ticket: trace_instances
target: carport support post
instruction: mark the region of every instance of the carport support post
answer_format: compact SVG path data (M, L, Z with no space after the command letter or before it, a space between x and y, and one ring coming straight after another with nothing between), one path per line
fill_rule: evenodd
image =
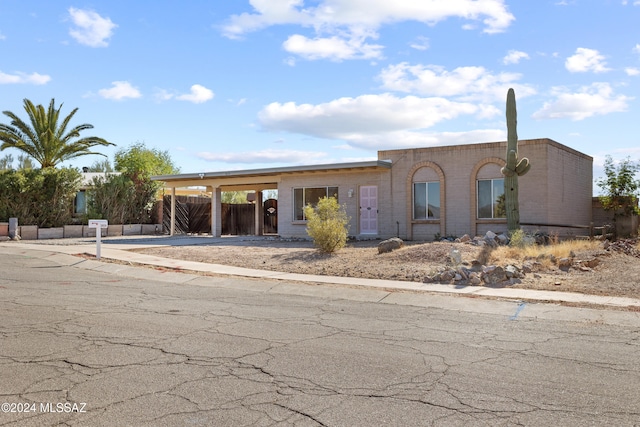
M176 188L172 187L171 195L170 224L170 236L173 236L175 233L175 214L176 192Z
M263 209L263 202L262 200L263 196L262 191L255 191L255 236L263 235L263 216L264 218Z
M213 187L211 191L211 233L212 237L220 237L221 235L222 224L221 211L221 191L220 187Z

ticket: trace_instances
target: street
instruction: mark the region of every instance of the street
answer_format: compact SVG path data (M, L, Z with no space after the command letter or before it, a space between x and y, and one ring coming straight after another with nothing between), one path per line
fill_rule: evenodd
M176 279L180 273L164 273L136 266L136 277L71 266L16 250L14 254L0 254L0 426L82 425L215 426L501 426L524 425L580 426L591 425L640 426L640 313L576 308L552 305L397 292L384 299L382 291L226 277L200 277L185 284Z

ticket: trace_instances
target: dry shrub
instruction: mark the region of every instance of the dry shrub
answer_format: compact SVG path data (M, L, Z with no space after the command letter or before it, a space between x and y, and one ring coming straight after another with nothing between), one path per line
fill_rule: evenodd
M500 263L521 262L527 259L536 259L544 265L551 264L550 258L564 258L580 252L597 250L600 246L600 242L596 241L582 240L567 240L548 245L528 245L520 247L512 246L502 246L497 248L491 252L491 262L496 263Z

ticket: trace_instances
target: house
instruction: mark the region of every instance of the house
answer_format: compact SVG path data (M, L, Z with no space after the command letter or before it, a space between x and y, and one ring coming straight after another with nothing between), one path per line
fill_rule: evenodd
M361 162L156 176L154 180L163 181L174 197L178 188L203 185L211 195L211 234L218 237L221 231L220 192L245 190L256 191L255 228L260 235L265 228L261 192L265 190L277 190L277 233L283 237L307 237L303 207L325 196L336 196L350 217L350 234L358 238L385 238L396 236L409 240L432 240L437 236L479 235L488 231L503 232L507 230L504 208L504 183L500 170L505 163L506 141L498 142L378 151L378 160ZM519 140L519 158L528 157L532 165L531 170L519 179L520 222L525 229L563 235L584 234L592 219L592 157L549 139ZM175 212L175 197L172 198L172 219Z
M110 175L119 175L119 172L87 172L88 168L83 168L83 172L81 174L81 183L74 199L74 205L73 212L74 216L81 216L87 214L87 190L90 189L94 182L94 179L104 179Z

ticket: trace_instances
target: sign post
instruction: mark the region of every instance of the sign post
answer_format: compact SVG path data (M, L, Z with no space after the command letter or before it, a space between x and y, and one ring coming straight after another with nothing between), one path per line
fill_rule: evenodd
M101 229L108 229L108 221L99 219L88 220L88 228L96 228L96 259L100 261L101 255Z

